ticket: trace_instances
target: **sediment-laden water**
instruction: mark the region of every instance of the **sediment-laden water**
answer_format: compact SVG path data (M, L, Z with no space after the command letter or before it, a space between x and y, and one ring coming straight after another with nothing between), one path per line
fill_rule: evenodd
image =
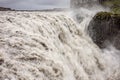
M71 17L69 12L46 12L48 13L42 12L17 12L13 11L11 12L7 11L9 12L0 12L0 80L119 80L120 78L120 71L119 59L120 59L119 55L119 51L118 51L112 47L109 48L104 50L100 50L92 41L90 38L83 29L90 21L87 16L79 25L72 17Z

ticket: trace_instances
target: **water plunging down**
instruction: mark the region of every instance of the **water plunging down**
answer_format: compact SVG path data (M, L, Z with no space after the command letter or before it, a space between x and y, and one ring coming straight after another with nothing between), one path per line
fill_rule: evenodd
M86 26L87 23L88 25L88 18L84 18L84 20L79 24L78 24L69 16L69 12L47 12L49 13L41 12L17 12L13 11L15 12L0 12L0 80L119 80L120 78L120 71L119 58L118 54L120 52L111 47L102 51L98 48L86 34L82 27ZM68 14L68 16L65 15Z

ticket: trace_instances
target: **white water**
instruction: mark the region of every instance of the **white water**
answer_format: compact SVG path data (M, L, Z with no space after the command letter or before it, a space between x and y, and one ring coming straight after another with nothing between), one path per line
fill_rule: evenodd
M102 51L96 46L86 34L84 30L85 26L88 24L90 19L86 18L78 25L71 17L69 13L70 12L16 12L0 12L0 60L4 60L5 61L1 61L0 70L0 80L119 80L120 73L119 56L119 51L118 51L113 48L106 49Z

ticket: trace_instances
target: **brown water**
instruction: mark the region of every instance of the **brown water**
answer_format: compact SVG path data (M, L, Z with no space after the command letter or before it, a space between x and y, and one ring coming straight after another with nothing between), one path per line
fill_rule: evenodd
M109 49L105 49L104 51L100 50L91 40L84 30L85 27L90 19L88 17L84 19L84 21L79 24L74 21L71 16L69 12L47 12L49 13L41 12L22 12L18 11L20 12L0 12L0 80L119 80L120 72L119 57L117 53L119 53L120 52L111 47Z

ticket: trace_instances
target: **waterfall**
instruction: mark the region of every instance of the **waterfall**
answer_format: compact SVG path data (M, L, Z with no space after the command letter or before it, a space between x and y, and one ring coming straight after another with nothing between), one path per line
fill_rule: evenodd
M103 50L100 50L93 42L86 33L82 27L87 26L85 25L89 23L89 17L85 17L83 21L81 21L79 25L72 17L72 15L68 12L37 12L17 11L19 12L14 11L2 12L1 10L0 15L0 80L119 80L120 73L119 56L119 51L111 47L107 49ZM81 15L83 15L82 12ZM89 12L88 15L90 15Z

